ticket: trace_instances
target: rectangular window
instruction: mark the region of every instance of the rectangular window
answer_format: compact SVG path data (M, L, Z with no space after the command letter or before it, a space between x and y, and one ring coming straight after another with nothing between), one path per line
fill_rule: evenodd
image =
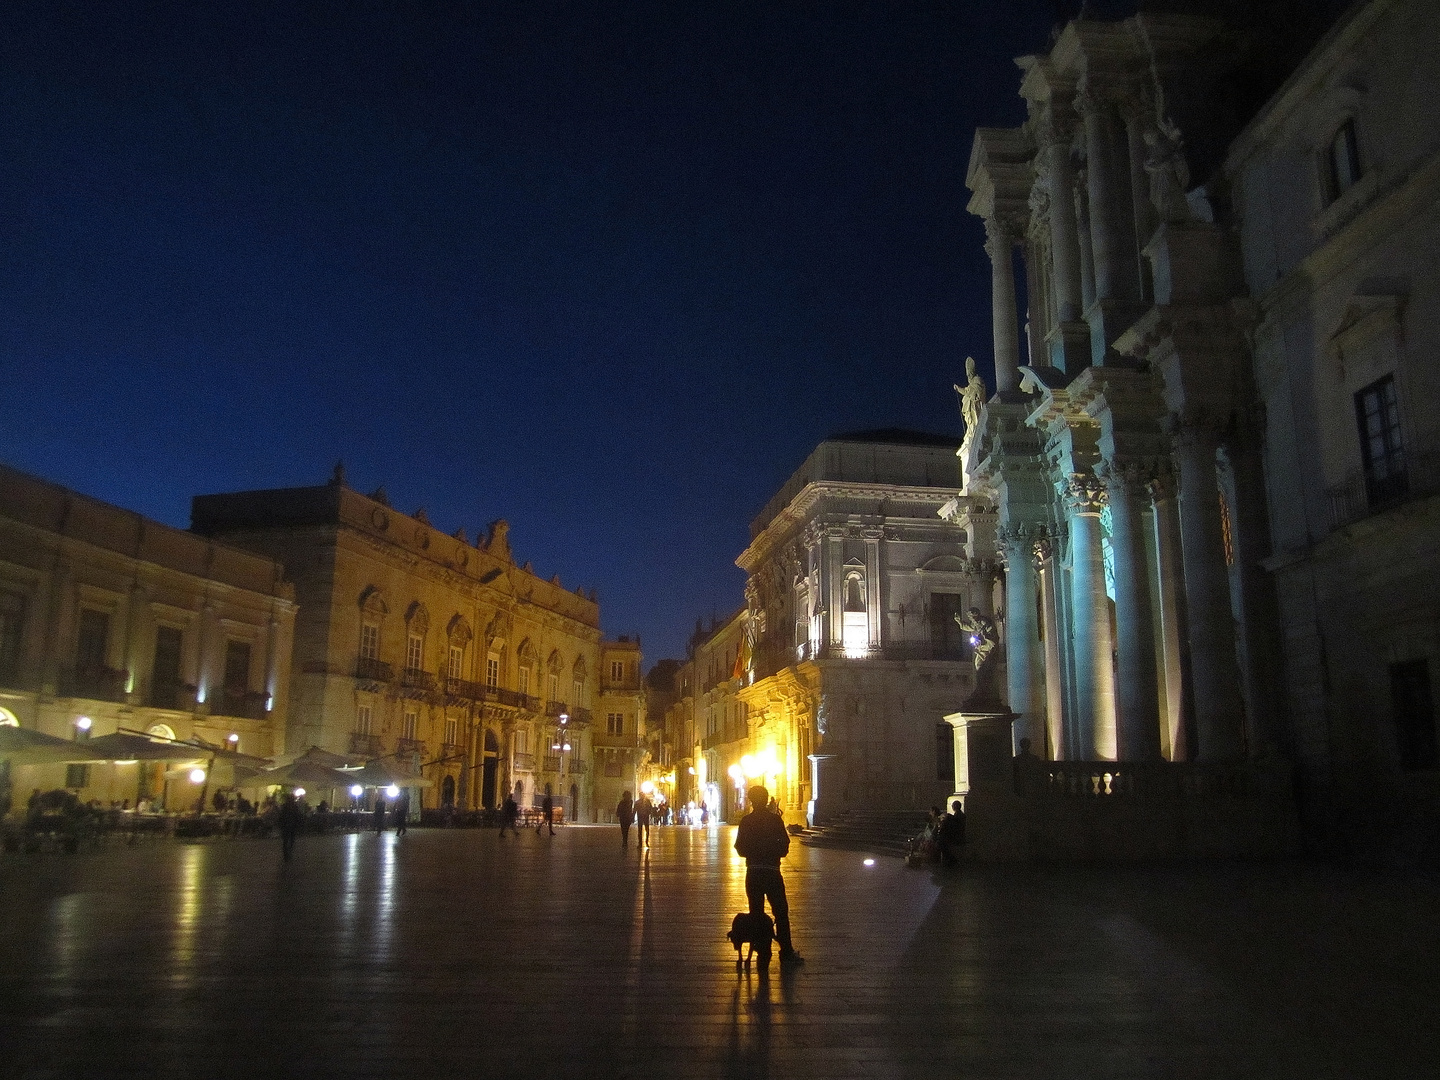
M558 700L558 675L552 671L547 678L547 700L553 702Z
M1427 659L1418 659L1390 665L1392 707L1401 767L1407 770L1434 769L1437 764L1436 720Z
M528 667L520 667L518 674L518 689L520 693L526 695L530 694L531 680L531 669Z
M527 728L521 727L516 729L515 736L515 744L516 752L522 754L529 753L529 732Z
M1399 419L1398 404L1393 376L1388 375L1356 393L1355 402L1365 477L1367 502L1374 507L1403 498L1408 492L1408 475Z
M406 667L410 670L423 670L423 636L418 634L410 634L407 638Z
M79 614L79 621L77 637L76 666L80 671L98 671L107 667L106 661L110 619L109 614L91 609L82 609Z
M85 764L68 764L66 768L66 776L65 787L71 789L82 789L88 786L89 765Z
M623 661L613 660L610 666L611 680L618 683L623 681L625 676L624 668L625 666Z
M498 656L492 654L487 658L486 673L486 688L493 690L499 688L500 676L500 661Z
M373 727L373 707L368 704L357 705L356 722L356 733L362 735L371 735Z
M584 692L585 688L585 683L583 679L578 678L573 681L572 686L573 697L569 704L574 707L583 707L585 702Z
M0 683L12 683L18 677L24 610L24 597L12 593L0 592Z
M458 746L458 719L447 717L445 721L445 743L450 746Z
M364 659L375 660L379 659L379 628L377 624L367 623L362 625L361 630L359 656Z
M252 650L250 643L239 641L228 641L226 646L224 680L223 686L232 695L242 694L249 690Z
M451 645L449 652L448 675L451 679L463 679L464 673L464 647Z
M1328 194L1331 201L1338 198L1351 188L1362 177L1354 120L1348 118L1332 137L1327 153Z
M411 740L416 740L418 737L418 713L412 710L408 710L403 713L402 737Z
M152 669L152 682L155 687L176 687L181 681L182 647L183 635L180 629L163 625L156 628L155 648Z
M929 600L930 646L932 659L963 659L970 655L966 647L964 634L955 618L964 612L964 596L957 594L931 593Z
M613 736L619 736L624 734L624 713L609 713L607 716L607 734Z

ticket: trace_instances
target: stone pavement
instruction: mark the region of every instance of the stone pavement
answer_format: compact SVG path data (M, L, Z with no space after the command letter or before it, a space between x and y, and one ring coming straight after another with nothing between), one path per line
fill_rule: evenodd
M1433 1077L1440 1071L1440 903L1433 885L1352 875L1321 865L968 868L953 878L905 868L898 860L796 846L786 864L797 943L810 963L795 971L737 977L724 931L743 903L743 866L731 852L732 830L657 829L649 853L621 852L615 828L571 826L550 837L500 838L491 830L301 837L295 863L281 864L278 841L163 843L76 855L0 856L0 1077L573 1077Z

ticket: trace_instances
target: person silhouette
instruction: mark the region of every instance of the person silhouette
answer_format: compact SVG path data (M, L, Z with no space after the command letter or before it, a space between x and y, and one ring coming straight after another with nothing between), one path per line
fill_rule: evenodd
M782 965L801 964L804 960L793 947L787 899L779 862L789 851L790 838L780 814L769 810L770 800L768 789L757 784L746 792L751 811L739 822L734 848L747 862L745 888L751 914L763 914L765 903L768 898L774 918L776 937L780 945L779 960Z

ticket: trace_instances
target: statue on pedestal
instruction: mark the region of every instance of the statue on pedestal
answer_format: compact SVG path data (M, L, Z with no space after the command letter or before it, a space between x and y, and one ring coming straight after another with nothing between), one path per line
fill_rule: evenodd
M983 380L978 376L973 357L966 357L967 384L963 387L955 384L954 388L959 396L959 406L966 429L958 455L961 459L962 493L968 493L970 469L973 465L972 456L982 424L981 413L987 399L987 389Z
M965 634L974 651L973 660L976 674L974 690L966 702L965 711L996 712L1007 712L997 681L998 665L992 662L998 639L994 621L972 606L966 613L954 615L955 622Z

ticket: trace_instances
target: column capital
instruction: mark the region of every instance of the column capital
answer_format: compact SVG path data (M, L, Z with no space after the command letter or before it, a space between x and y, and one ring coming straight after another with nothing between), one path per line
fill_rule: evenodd
M1146 487L1149 496L1156 504L1169 500L1175 499L1178 491L1176 474L1170 463L1166 462L1163 468L1155 473L1148 481Z
M1102 461L1095 470L1105 484L1108 494L1112 498L1126 497L1140 499L1147 497L1148 486L1161 470L1159 459L1129 458L1121 461Z
M1079 473L1072 473L1063 482L1061 497L1068 514L1074 516L1099 516L1104 510L1108 501L1108 493L1104 482L1100 477Z
M993 260L1007 257L1018 242L1024 228L1004 216L998 214L984 219L986 238L984 248Z

